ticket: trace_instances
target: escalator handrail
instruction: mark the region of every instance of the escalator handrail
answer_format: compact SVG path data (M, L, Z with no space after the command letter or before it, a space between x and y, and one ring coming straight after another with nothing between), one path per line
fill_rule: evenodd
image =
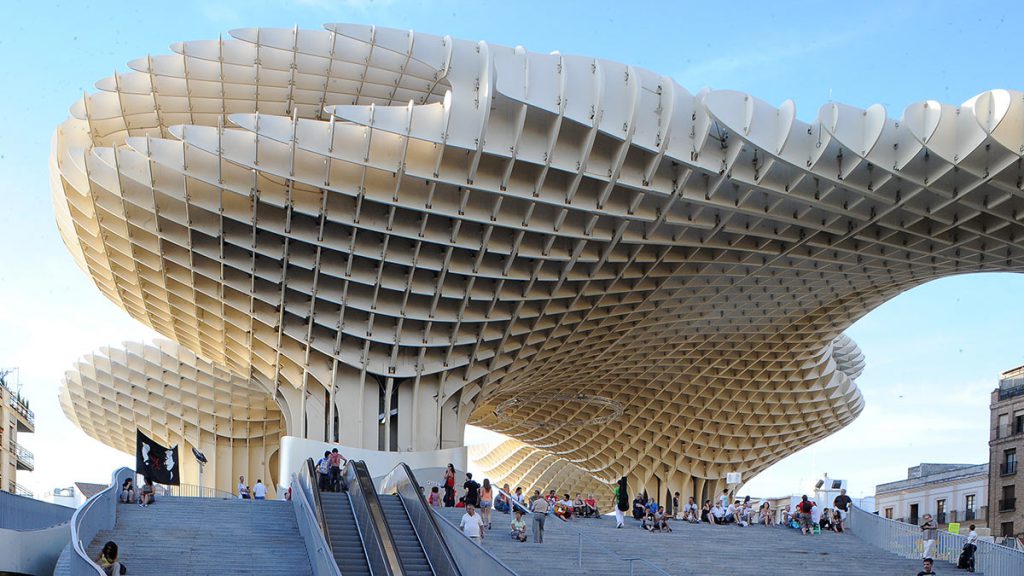
M423 531L418 529L410 513L409 517L414 529L421 541L421 545L426 553L427 547L424 542L424 538L430 540L431 548L435 548L442 552L444 558L438 559L425 554L429 563L437 576L461 576L461 572L436 520L434 513L421 492L420 485L411 469L404 463L400 463L385 477L381 487L381 492L385 493L394 490L408 511L408 505L416 506L421 512L421 517L428 518L428 524ZM408 498L396 489L402 482L403 478L411 488L406 491L412 493ZM408 504L409 499L414 501ZM396 481L396 473L399 477Z
M357 525L364 538L364 551L367 545L366 537L371 536L377 545L373 554L369 549L366 555L373 576L398 576L404 574L403 564L393 535L388 524L371 477L364 462L349 460L346 465L345 472L349 495ZM365 526L359 524L361 516L356 509L359 504L365 507L369 521Z
M331 539L329 529L322 506L319 488L318 474L316 470L316 466L312 458L308 458L302 470L307 479L308 484L310 485L313 496L313 510L318 523L326 541L333 551L333 543Z

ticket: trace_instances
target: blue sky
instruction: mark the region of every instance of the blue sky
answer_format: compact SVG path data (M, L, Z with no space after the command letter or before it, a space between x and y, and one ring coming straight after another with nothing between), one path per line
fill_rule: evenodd
M705 86L746 91L775 105L793 98L800 118L810 121L830 99L861 107L881 102L895 118L910 103L928 98L956 104L990 88L1024 89L1019 60L1024 8L1019 2L864 2L860 3L548 2L309 0L199 2L184 0L175 3L69 2L6 3L0 30L0 67L5 77L0 103L0 366L19 366L21 384L37 415L37 433L20 438L36 454L37 472L19 475L19 481L39 494L76 480L103 481L114 467L131 459L88 438L65 419L55 399L61 375L82 355L102 346L153 335L101 296L65 251L53 223L48 176L49 139L73 102L96 81L126 67L125 62L148 53L164 53L174 41L213 38L237 26L317 27L326 22L357 22L522 46L534 51L584 54L622 61L668 75L693 92ZM923 286L888 303L849 329L868 357L868 369L859 381L868 406L852 426L780 463L747 486L761 495L798 491L822 472L850 480L853 495L872 493L874 484L904 477L906 468L922 461L982 462L987 459L988 397L999 372L1024 363L1022 343L1024 277L988 275L948 279ZM77 474L69 471L70 462L85 462Z

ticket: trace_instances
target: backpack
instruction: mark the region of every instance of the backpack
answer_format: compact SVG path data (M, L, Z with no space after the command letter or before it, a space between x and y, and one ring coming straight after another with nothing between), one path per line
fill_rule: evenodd
M317 469L320 474L329 474L330 470L330 464L329 460L325 457L318 462Z

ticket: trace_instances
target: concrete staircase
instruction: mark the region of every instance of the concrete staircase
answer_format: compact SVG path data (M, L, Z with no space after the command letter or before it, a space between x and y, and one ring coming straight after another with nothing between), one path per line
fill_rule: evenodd
M641 529L637 521L628 518L624 528L616 530L614 517L575 520L566 523L552 516L547 517L543 544L533 544L532 524L527 518L530 536L525 544L510 539L510 515L492 512L492 529L483 542L483 546L521 576L546 576L552 574L565 574L595 576L618 576L630 573L629 563L622 558L642 557L670 575L747 576L807 573L819 576L847 576L851 574L878 576L904 576L922 570L920 561L904 559L863 542L851 534L828 533L804 537L798 530L782 528L693 525L677 521L671 523L672 533L650 533ZM636 562L633 567L635 576L651 576L662 574L645 564ZM446 507L440 512L457 526L464 510ZM581 534L583 555L582 570L576 564ZM944 565L937 567L945 573L957 570Z
M303 539L298 529L292 503L283 501L251 501L232 499L161 497L154 505L144 508L131 504L118 504L115 529L100 532L88 548L90 558L97 558L104 543L111 539L118 544L120 558L133 576L160 576L172 574L186 576L235 574L276 576L281 575L310 575L312 570Z

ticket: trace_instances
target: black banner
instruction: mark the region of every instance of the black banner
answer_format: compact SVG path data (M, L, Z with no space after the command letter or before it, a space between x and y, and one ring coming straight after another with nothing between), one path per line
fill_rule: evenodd
M155 442L143 433L137 429L136 466L136 472L158 484L169 485L180 485L180 471L177 446L166 448Z

